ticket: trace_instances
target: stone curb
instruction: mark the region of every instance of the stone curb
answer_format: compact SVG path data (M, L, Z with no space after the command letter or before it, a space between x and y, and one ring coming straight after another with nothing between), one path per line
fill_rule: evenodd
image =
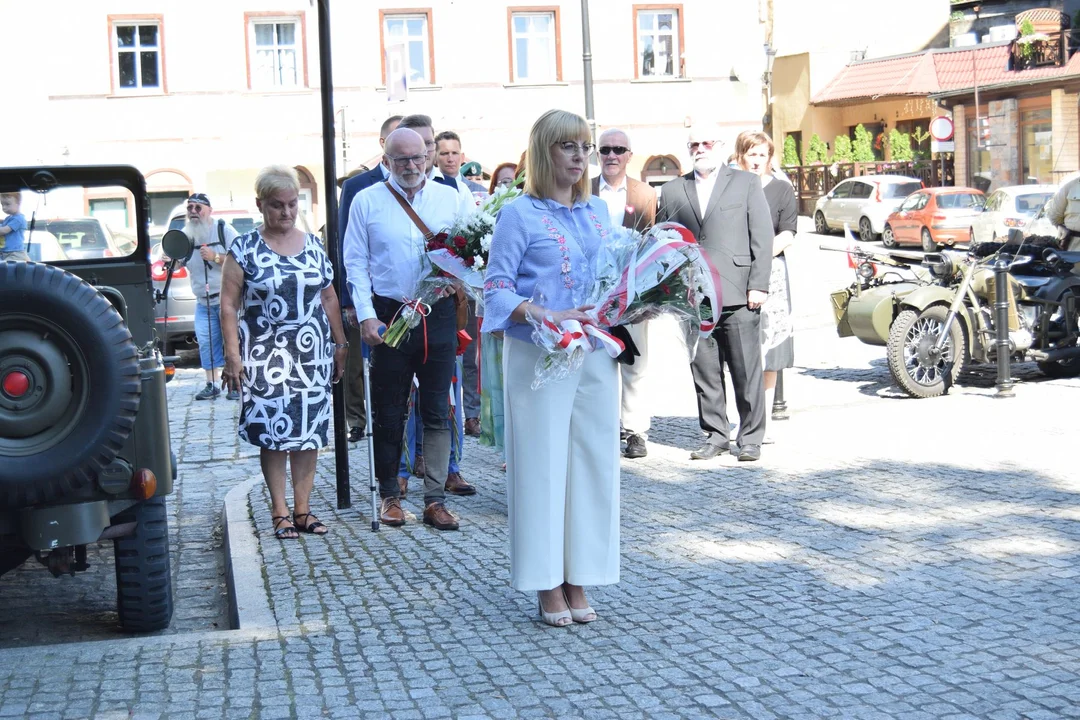
M277 622L270 605L270 601L262 571L263 563L249 508L248 494L257 484L264 481L260 473L237 485L228 492L223 503L222 513L229 619L230 629L277 628Z

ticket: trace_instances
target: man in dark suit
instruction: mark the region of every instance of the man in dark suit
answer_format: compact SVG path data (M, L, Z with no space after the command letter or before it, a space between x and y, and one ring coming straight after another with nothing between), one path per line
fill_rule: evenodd
M627 177L627 166L633 155L630 140L626 132L612 127L599 136L598 155L602 175L592 179L592 193L607 202L612 226L621 226L643 232L652 226L656 221L657 198L655 190L645 183ZM620 419L626 438L624 456L631 459L645 457L647 453L646 443L651 421L650 414L645 406L643 379L648 365L647 320L626 327L639 353L632 365L620 364L622 386Z
M722 162L723 145L717 127L692 128L688 144L695 170L662 186L658 219L678 222L692 231L720 275L722 312L716 329L710 338L700 341L692 367L698 402L700 427L708 435L704 446L690 454L692 459L707 459L729 450L743 461L759 460L766 419L760 309L767 296L771 269L773 229L768 205L758 178L751 173L730 168ZM730 370L740 418L739 436L735 445L730 444L724 377L724 363Z

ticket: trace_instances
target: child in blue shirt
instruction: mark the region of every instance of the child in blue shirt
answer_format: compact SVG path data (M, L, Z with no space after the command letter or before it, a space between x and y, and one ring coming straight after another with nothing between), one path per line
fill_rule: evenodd
M25 218L19 211L21 202L21 193L0 193L0 208L8 216L0 224L0 261L24 261L29 262L30 258L25 251L25 232L27 225Z

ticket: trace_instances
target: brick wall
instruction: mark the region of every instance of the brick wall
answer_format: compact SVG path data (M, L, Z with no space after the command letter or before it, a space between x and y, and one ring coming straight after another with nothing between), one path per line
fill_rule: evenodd
M1078 104L1078 94L1070 94L1061 89L1053 89L1051 93L1053 167L1054 181L1059 182L1064 176L1080 169L1080 136Z

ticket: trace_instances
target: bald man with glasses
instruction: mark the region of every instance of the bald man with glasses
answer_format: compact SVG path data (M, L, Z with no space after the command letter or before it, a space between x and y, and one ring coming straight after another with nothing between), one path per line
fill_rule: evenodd
M458 530L458 520L444 505L451 446L450 429L448 425L450 383L455 370L457 342L456 305L453 297L445 297L423 308L424 319L396 349L383 344L381 330L399 314L425 272L426 235L451 227L462 210L459 196L455 189L431 181L428 175L429 152L421 133L401 126L387 137L383 161L390 178L361 191L352 202L343 246L350 291L365 344L371 345L372 437L376 473L382 499L380 522L391 527L405 524L398 475L410 391L415 375L419 388L419 419L422 423L425 464L423 522L440 530Z
M592 179L592 194L600 197L607 204L612 225L644 232L655 224L657 208L657 194L651 186L627 176L627 167L633 156L630 139L626 132L617 128L610 128L601 133L597 152L602 175ZM651 415L645 406L644 377L648 364L648 320L625 327L638 351L633 364L619 364L622 387L620 420L626 446L622 454L630 460L647 456L647 439L651 424Z

